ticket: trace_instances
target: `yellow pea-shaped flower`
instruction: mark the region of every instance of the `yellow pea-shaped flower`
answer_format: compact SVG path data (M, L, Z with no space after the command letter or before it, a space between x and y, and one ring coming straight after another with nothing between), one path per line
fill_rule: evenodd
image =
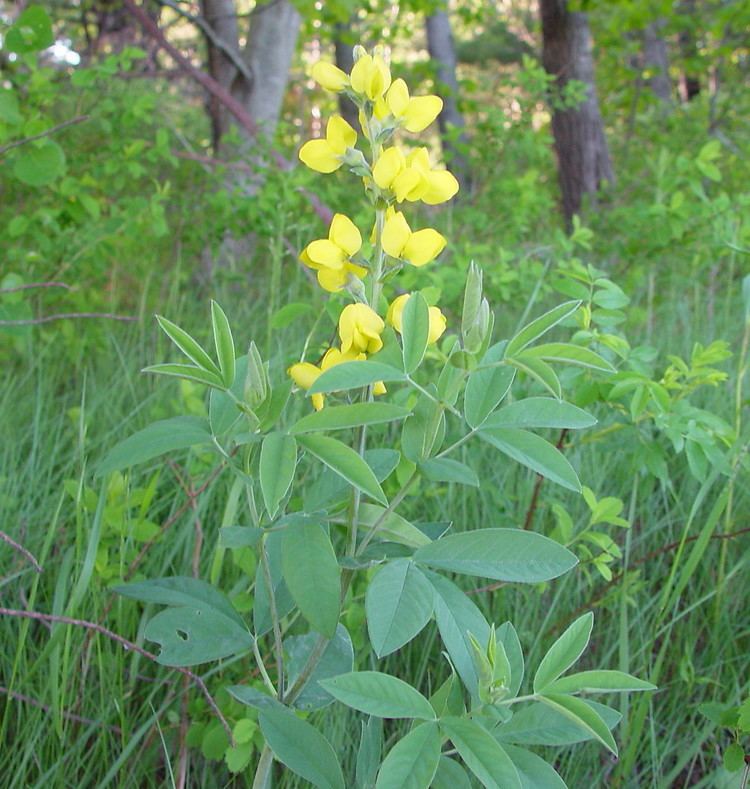
M300 256L300 260L307 266L316 271L319 284L326 290L330 292L338 291L347 284L350 274L360 277L366 276L368 270L351 262L350 258L358 252L362 245L361 234L352 221L344 214L335 214L331 223L327 239L318 239L309 243Z
M346 88L349 84L349 78L347 74L332 63L322 61L318 61L312 68L310 73L313 79L322 87L327 90L334 92L340 92Z
M301 148L299 152L299 157L302 162L315 171L323 173L330 173L340 168L347 150L355 145L357 138L357 133L340 115L333 115L327 123L325 138L307 141Z
M440 254L446 245L446 240L439 232L430 228L412 232L402 212L392 212L386 220L382 236L383 250L392 257L402 259L415 266L421 266L431 261Z
M370 306L360 303L347 305L342 312L339 319L339 336L341 340L341 350L345 353L351 351L369 353L375 353L382 349L383 345L381 335L385 327L384 322Z
M389 68L380 54L362 54L352 68L350 79L351 86L354 91L365 96L373 102L382 96L391 84L391 76Z
M417 97L410 97L408 87L403 79L397 79L392 84L385 97L385 104L390 112L406 130L414 133L423 131L436 119L443 107L443 102L438 96L432 95Z

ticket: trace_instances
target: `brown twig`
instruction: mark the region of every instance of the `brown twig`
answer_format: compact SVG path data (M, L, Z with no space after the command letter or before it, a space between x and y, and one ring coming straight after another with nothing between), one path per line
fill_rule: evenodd
M34 567L37 573L42 573L43 569L42 567L30 551L20 544L15 541L8 535L4 532L0 530L0 539L7 543L14 549L25 557Z
M9 689L0 685L0 694L3 694L14 700L23 702L49 713L53 711L51 707L33 698ZM105 725L107 729L118 735L123 732L117 725L104 724L100 721L95 720L62 710L60 715L67 720L92 725Z
M533 523L533 519L537 508L539 496L544 479L543 475L537 475L532 496L524 521L523 530L529 530ZM556 445L557 450L561 450L568 432L567 428L562 429Z
M83 122L88 120L90 116L86 115L81 115L68 120L54 126L38 134L8 143L4 146L0 146L0 156L4 155L7 151L26 144L46 137L66 128Z
M83 628L100 634L120 644L124 649L135 652L158 664L157 656L99 624L69 617L46 614L34 611L29 611L0 607L0 615L30 619L42 622L66 624ZM187 668L179 667L167 667L187 677L199 687L214 714L218 718L232 743L234 743L232 730L207 688L202 678Z
M51 281L49 282L31 283L23 284L18 286L6 288L0 288L0 294L8 294L32 289L53 288L62 288L68 290L73 290L72 286L61 282Z
M77 319L93 319L98 318L126 322L132 322L138 319L134 316L125 316L109 313L99 313L77 312L75 313L64 313L45 316L39 318L10 320L0 320L0 326L10 326L8 327L31 325L37 325L44 324L60 320Z

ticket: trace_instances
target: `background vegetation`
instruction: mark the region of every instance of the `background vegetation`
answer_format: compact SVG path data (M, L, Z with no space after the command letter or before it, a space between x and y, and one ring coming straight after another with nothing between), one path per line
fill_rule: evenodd
M184 382L157 386L138 370L170 353L151 315L164 313L203 340L212 296L230 313L240 348L255 340L278 380L304 342L303 323L335 320L296 259L307 240L322 236L330 210L358 214L344 176L321 180L293 165L299 143L317 134L334 101L306 77L309 64L358 42L385 44L409 83L454 98L454 114L432 138L464 185L459 200L428 215L452 240L441 262L422 272L449 319L458 315L465 273L472 259L482 267L497 326L505 335L548 306L572 296L588 303L590 321L573 329L610 349L618 361L615 377L576 373L562 379L567 398L598 416L598 426L577 436L550 433L577 469L588 495L568 494L472 445L471 463L490 478L478 491L448 484L409 496L411 512L422 520L530 528L571 545L582 565L563 580L540 588L475 588L474 599L493 621L513 620L533 664L576 615L593 608L597 623L587 660L649 678L660 690L644 699L623 700L619 763L591 743L545 751L571 786L738 787L750 721L735 711L748 697L750 672L747 371L750 330L750 193L747 4L722 0L557 3L590 31L595 43L595 83L564 82L544 67L540 10L534 2L402 2L236 5L237 37L228 47L254 75L255 89L242 92L237 64L222 96L211 3L54 2L44 12L5 6L0 61L0 351L5 376L0 392L0 601L0 775L6 786L245 786L255 731L247 722L247 748L227 752L227 738L191 678L159 667L142 654L91 629L92 622L144 647L141 609L107 590L121 579L177 574L221 578L241 610L251 606L253 590L231 586L254 556L246 549L219 563L218 528L226 524L227 482L198 451L101 481L94 468L109 447L154 419L207 410L202 387ZM614 178L600 179L569 209L564 165L578 148L553 137L552 118L584 110L594 86ZM248 661L235 659L200 673L231 724L254 717L222 688L248 675ZM292 43L277 116L253 110L271 105L268 84L282 66L263 50L262 18L275 19ZM441 665L435 640L369 665L420 679ZM342 710L325 733L351 764L357 750L356 717ZM444 18L452 25L457 82L451 91L451 61L424 32ZM356 646L364 647L363 600L353 598L345 616ZM84 623L23 619L29 610ZM230 100L264 90L232 111Z

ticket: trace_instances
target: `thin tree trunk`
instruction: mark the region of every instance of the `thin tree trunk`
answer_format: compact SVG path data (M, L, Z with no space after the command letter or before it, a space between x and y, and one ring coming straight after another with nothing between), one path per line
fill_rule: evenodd
M587 14L568 11L566 0L540 0L543 40L543 64L548 73L555 77L557 89L563 89L570 80L582 81L587 87L585 101L571 109L554 109L552 127L557 155L563 212L567 223L571 222L574 215L580 212L584 196L594 196L604 181L613 182L614 177L596 91L591 38Z
M207 24L227 47L232 47L239 55L239 35L234 0L201 0L201 12ZM234 81L238 74L238 70L230 57L210 36L206 35L207 55L207 69L211 77L229 92ZM232 119L216 97L209 95L208 100L208 112L211 120L213 144L214 149L218 148L222 137L228 130Z
M279 119L288 81L289 71L295 51L301 20L301 16L289 0L272 0L255 8L251 15L250 30L243 57L253 76L249 92L246 79L233 85L233 92L242 102L262 133L270 138L273 134Z
M335 50L335 60L336 66L346 73L350 73L354 65L353 49L355 43L351 27L351 20L348 23L336 23L334 40ZM338 99L339 111L343 118L355 129L359 127L358 112L356 107L349 97L340 92Z
M431 58L437 66L437 92L443 100L443 108L438 118L443 148L450 168L458 180L462 190L467 191L470 184L470 175L467 161L460 150L461 146L467 144L468 139L464 131L465 121L458 107L459 88L456 73L456 56L449 15L446 10L442 8L427 16L425 22L428 50Z
M649 73L646 81L651 90L658 99L665 104L672 104L672 87L669 72L668 52L666 43L661 33L664 24L664 20L658 20L649 24L644 31L643 42L643 64Z

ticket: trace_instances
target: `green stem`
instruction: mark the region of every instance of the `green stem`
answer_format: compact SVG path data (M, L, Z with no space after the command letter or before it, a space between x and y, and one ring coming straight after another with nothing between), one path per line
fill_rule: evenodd
M273 765L273 753L267 744L264 744L261 756L256 769L254 780L252 785L252 789L267 789L271 784L271 773Z
M375 521L368 531L365 537L357 550L356 555L360 555L366 548L374 536L378 529L389 515L393 513L406 496L410 488L419 476L418 471L415 470L401 488L388 506Z
M272 620L274 640L274 648L276 660L277 672L277 696L280 701L284 698L284 675L282 638L272 579L269 562L265 546L265 541L266 535L264 534L261 542L260 553L261 565L268 593L270 614Z

